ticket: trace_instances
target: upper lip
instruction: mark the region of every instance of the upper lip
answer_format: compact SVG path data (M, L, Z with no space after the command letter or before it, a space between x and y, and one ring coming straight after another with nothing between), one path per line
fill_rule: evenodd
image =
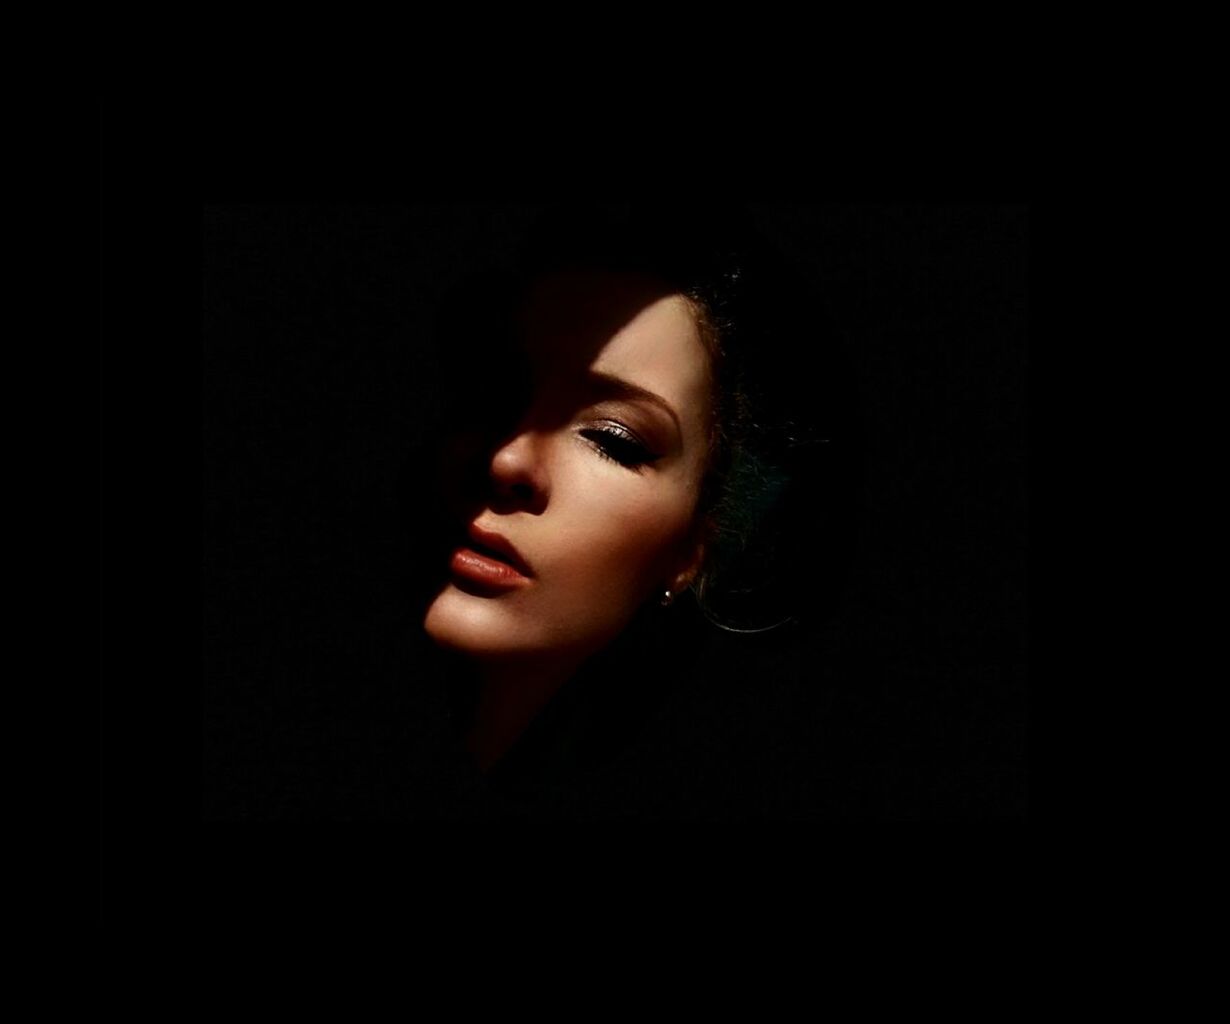
M482 528L475 523L471 523L467 530L468 538L481 549L485 549L509 564L528 577L533 575L532 570L514 546L505 538L501 535Z

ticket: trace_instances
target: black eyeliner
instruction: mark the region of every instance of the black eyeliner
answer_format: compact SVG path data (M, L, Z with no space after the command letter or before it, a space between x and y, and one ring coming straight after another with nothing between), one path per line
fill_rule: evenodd
M640 466L656 461L660 456L654 453L626 428L614 429L610 427L600 426L580 430L581 435L591 442L599 455L635 471Z

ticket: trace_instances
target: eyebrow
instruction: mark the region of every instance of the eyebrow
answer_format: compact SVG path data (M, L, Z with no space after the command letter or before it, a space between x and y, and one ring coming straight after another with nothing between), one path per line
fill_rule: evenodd
M593 392L600 397L618 399L645 401L658 407L670 417L674 424L680 438L683 438L683 430L677 414L670 404L662 397L651 391L620 377L590 369L587 373L587 379Z

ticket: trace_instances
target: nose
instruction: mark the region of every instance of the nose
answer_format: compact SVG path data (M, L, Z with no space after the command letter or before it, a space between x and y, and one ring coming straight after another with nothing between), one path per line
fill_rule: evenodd
M492 490L493 512L525 511L538 514L545 510L550 490L546 454L548 438L539 431L521 428L498 444L491 456L488 470Z

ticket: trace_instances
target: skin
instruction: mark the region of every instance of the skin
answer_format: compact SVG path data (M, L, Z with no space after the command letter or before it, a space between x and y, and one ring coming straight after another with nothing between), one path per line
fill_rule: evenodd
M528 371L528 402L514 428L480 454L485 494L453 501L464 519L509 539L534 572L528 586L494 595L479 593L453 577L428 607L423 628L438 645L463 653L479 667L482 689L470 747L484 768L496 761L576 667L620 633L640 606L670 590L677 595L693 578L704 555L695 511L708 453L711 367L689 301L645 278L601 273L567 273L541 280L530 292L521 320Z

